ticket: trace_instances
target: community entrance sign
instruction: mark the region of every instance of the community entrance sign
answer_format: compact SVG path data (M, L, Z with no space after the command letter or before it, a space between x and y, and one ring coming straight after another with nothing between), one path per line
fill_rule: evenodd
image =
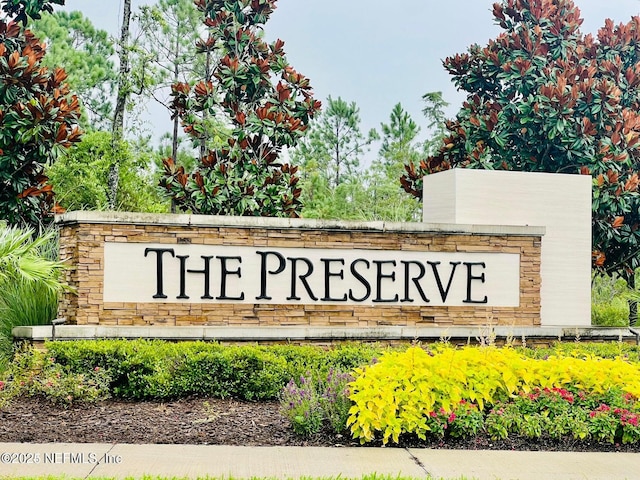
M482 253L341 249L251 247L216 245L183 245L106 242L104 246L104 302L119 302L242 303L246 304L369 305L461 306L474 305L517 307L520 301L520 255L513 253Z
M73 266L66 278L75 291L64 294L59 312L70 324L108 326L184 326L361 328L479 326L494 325L510 327L559 326L576 327L590 325L590 178L586 176L455 170L425 177L424 223L334 222L298 219L138 214L110 212L71 212L56 218L61 228L61 258Z
M415 223L380 223L332 222L298 219L136 214L109 212L70 212L56 219L61 227L61 257L73 265L67 280L78 292L65 294L59 312L71 324L109 326L170 326L289 327L356 328L496 325L529 326L540 325L540 251L545 228L533 226L486 226Z

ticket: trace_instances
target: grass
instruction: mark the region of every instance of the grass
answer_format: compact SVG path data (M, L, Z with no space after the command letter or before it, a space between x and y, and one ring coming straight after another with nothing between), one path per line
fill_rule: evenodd
M0 300L0 372L13 355L13 344L12 329L17 326L48 325L56 316L58 294L39 282L31 283L9 283L3 286L2 296Z

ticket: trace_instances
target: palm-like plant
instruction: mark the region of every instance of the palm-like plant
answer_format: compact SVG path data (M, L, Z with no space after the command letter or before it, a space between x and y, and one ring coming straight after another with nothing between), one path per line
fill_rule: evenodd
M35 282L41 283L51 290L60 291L63 286L60 280L64 264L51 258L51 245L55 240L56 231L51 230L33 238L33 231L29 229L22 229L18 227L8 227L0 224L0 286L7 283L22 282L30 283Z
M34 238L33 230L10 227L0 222L0 369L11 358L13 342L12 330L15 326L38 325L49 324L55 317L57 309L58 293L66 287L62 280L63 263L56 260L57 252L56 231L50 230Z

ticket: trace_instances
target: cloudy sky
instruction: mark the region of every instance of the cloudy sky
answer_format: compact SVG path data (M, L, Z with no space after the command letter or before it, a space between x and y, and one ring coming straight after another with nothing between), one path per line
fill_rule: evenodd
M418 124L423 124L421 113L421 95L431 91L442 91L446 101L451 103L447 113L453 117L463 99L452 84L441 63L445 57L463 52L473 43L484 44L500 32L491 15L492 0L279 0L277 9L265 28L268 40L279 38L285 41L285 50L292 66L310 78L317 97L323 100L329 95L356 102L360 109L363 130L379 127L380 122L387 122L392 108L398 101L409 111ZM628 21L631 16L640 14L640 0L575 0L584 18L583 31L595 33L607 17L618 23ZM80 10L98 26L117 36L122 0L67 0L65 10ZM153 131L170 130L168 115L164 124L156 118L164 116L161 110L159 115L154 115ZM134 9L153 0L133 0Z

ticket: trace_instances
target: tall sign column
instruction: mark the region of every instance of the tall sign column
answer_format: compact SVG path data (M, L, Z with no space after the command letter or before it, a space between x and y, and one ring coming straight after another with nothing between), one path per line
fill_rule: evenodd
M540 226L547 228L542 241L541 288L541 314L542 326L588 326L591 322L591 177L587 175L573 175L461 169L455 169L424 177L424 222L459 224L489 225Z

